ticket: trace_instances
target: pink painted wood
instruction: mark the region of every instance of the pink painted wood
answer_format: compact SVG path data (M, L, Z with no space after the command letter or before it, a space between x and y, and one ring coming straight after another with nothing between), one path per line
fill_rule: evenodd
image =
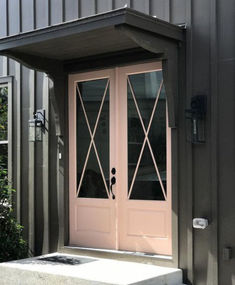
M120 173L118 178L119 184L117 188L126 190L118 192L118 210L118 221L119 245L119 249L170 255L172 254L171 212L171 165L170 158L171 154L170 135L170 130L167 126L167 189L168 189L166 201L131 200L127 198L128 177L128 165L127 132L125 127L120 128L119 138L122 138L119 144L118 155L120 158L118 162ZM119 107L120 125L123 126L127 126L127 76L131 74L135 74L160 70L162 69L160 61L156 63L145 64L123 67L119 69L119 76L118 80L119 92Z
M69 157L69 193L70 197L69 199L70 207L69 205L70 223L70 244L74 245L90 247L97 247L111 249L116 249L116 219L115 200L113 200L109 197L108 199L82 198L77 197L76 164L77 166L76 157L76 100L80 100L76 96L76 87L78 82L87 81L106 78L110 78L110 97L114 99L115 81L114 70L104 70L106 71L92 72L81 74L69 75ZM110 165L114 165L114 159L112 155L115 151L114 131L112 130L111 126L115 125L114 120L110 115ZM114 111L114 101L111 98L110 106L110 113ZM92 139L92 134L90 129L90 134Z
M162 69L160 61L152 63L135 65L89 73L72 75L69 76L69 160L70 172L69 181L70 203L70 244L79 246L94 247L135 251L169 255L172 255L171 204L171 131L167 124L167 196L165 201L135 200L128 199L128 162L127 113L127 76L133 74L149 72ZM76 193L76 115L76 82L82 81L95 80L101 78L110 78L110 168L115 167L117 171L116 174L116 184L114 185L115 201L110 195L109 199L77 198ZM147 137L146 142L150 148L150 144Z

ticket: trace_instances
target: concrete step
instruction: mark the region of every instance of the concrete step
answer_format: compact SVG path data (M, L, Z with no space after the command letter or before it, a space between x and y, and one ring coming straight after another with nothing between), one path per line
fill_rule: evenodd
M47 285L51 284L58 285L73 285L78 284L91 285L108 285L106 284L121 285L182 285L182 272L180 269L161 267L153 265L107 259L57 253L50 254L38 257L3 263L0 264L0 280L2 285Z

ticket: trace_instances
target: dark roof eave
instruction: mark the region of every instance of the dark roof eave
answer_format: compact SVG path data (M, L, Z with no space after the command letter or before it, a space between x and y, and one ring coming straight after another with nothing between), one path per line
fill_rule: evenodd
M181 28L169 23L128 8L120 8L112 11L72 21L43 28L28 32L21 33L16 35L5 37L0 39L0 51L8 50L27 45L36 44L43 41L66 37L74 34L83 33L112 26L127 24L134 27L154 33L157 35L163 36L169 39L180 41L184 40L183 32Z

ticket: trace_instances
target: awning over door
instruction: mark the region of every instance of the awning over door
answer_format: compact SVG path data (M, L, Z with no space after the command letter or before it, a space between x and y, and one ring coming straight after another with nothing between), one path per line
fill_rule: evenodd
M52 77L59 73L67 73L72 72L97 65L102 65L112 64L112 58L118 56L122 62L136 55L144 59L155 56L163 61L163 69L166 91L168 99L169 111L169 122L170 126L174 127L176 118L174 105L177 97L177 88L178 61L179 55L178 48L180 43L184 41L184 31L179 27L145 14L136 11L128 8L122 8L117 10L80 19L36 30L7 37L0 39L0 54L8 56L18 61L31 68L46 72Z

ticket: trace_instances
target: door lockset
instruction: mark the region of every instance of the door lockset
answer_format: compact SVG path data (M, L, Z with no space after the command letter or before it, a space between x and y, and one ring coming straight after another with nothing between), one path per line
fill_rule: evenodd
M116 179L114 176L111 178L110 191L112 195L112 199L115 199L115 196L112 189L112 186L116 184Z
M111 179L111 183L113 186L116 182L116 178L113 176Z

